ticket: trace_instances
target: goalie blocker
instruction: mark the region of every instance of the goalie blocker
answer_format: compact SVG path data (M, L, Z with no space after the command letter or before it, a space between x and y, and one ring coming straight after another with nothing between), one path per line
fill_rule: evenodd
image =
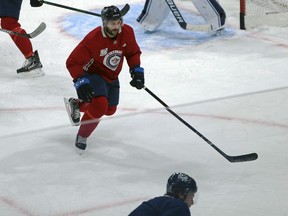
M144 7L142 11L137 20L143 28L149 31L154 31L161 25L164 20L168 15L170 10L173 11L173 8L176 7L175 3L171 0L146 0ZM206 22L207 24L211 25L211 30L216 31L223 28L225 24L226 16L224 9L220 5L217 0L191 0L195 7L199 12ZM177 10L177 14L181 12ZM181 14L178 15L182 17ZM177 19L177 16L174 17ZM198 25L193 25L196 26Z

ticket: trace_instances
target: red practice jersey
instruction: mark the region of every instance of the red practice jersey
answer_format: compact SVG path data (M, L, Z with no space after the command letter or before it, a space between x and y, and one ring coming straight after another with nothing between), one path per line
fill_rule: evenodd
M117 79L123 65L124 57L126 58L129 67L132 68L136 66L140 66L140 59L141 51L136 41L134 31L129 25L125 24L121 27L116 39L111 39L107 37L102 26L97 27L85 36L85 37L79 44L72 52L68 58L66 62L66 66L74 80L83 75L85 71L86 72L100 75L102 77L109 82Z

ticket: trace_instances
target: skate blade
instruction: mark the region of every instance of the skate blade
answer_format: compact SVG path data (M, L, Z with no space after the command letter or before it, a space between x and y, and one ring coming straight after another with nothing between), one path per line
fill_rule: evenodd
M29 78L41 77L45 75L44 71L40 68L38 68L33 70L32 70L28 72L25 72L17 73L17 77L20 78L24 79Z
M83 154L85 150L80 149L76 147L75 148L76 153L79 153L77 154L82 155Z

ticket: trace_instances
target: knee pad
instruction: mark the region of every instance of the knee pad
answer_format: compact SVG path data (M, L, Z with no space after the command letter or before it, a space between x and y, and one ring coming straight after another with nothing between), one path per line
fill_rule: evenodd
M1 25L3 29L5 29L13 31L17 31L17 29L21 29L21 26L17 19L10 17L2 17L1 20Z
M94 119L96 118L100 118L104 115L105 115L108 109L108 102L106 97L102 96L91 99L93 100L89 104L89 106L86 112L90 117L90 118Z
M107 112L106 111L105 115L110 116L114 114L116 112L117 106L109 106Z

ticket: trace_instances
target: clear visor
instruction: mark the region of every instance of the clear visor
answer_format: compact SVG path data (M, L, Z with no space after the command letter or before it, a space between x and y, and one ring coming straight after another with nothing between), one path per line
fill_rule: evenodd
M193 199L193 203L194 205L198 203L199 199L199 192L195 193L194 194Z

